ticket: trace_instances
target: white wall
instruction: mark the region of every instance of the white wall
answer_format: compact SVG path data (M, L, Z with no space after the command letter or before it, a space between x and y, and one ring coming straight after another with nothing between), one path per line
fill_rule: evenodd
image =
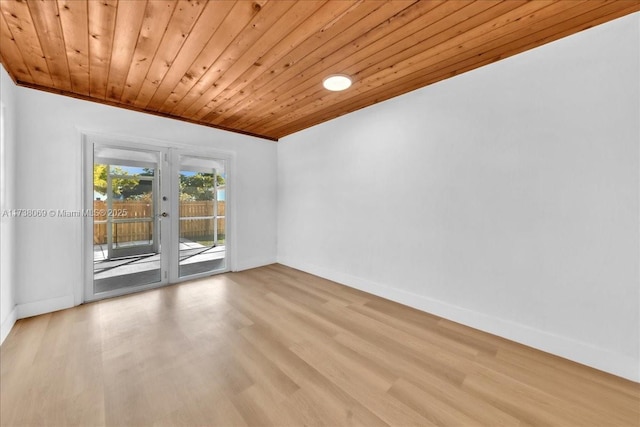
M55 209L78 210L82 208L81 191L81 142L78 127L88 131L138 138L155 139L236 153L234 192L236 204L236 265L238 270L271 263L276 261L276 175L276 146L273 142L182 122L19 87L15 89L17 96L17 123L19 139L17 154L18 177L15 206L24 209ZM17 299L20 318L74 305L74 291L82 281L81 218L21 218L17 223L16 261Z
M10 216L3 215L4 211L15 206L14 201L14 187L16 172L15 163L16 139L15 120L16 122L15 86L1 64L0 67L0 100L4 108L4 119L2 132L4 137L4 149L0 154L0 190L2 194L0 198L0 343L3 342L15 322L17 315L15 293L15 277L14 272L15 254L14 250L15 240L15 220Z
M635 14L289 136L278 143L278 259L282 263L350 285L640 382L639 173L640 111L639 14Z

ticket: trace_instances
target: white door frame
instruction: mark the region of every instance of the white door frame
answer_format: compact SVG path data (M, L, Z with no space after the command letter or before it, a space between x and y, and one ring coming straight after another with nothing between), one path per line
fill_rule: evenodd
M174 283L211 275L213 273L205 273L179 278L178 273L179 245L175 244L175 238L179 233L178 226L178 204L173 202L178 198L179 192L178 187L170 185L170 175L177 176L179 167L178 160L180 155L225 160L225 171L226 229L225 246L226 268L213 274L236 270L236 240L234 188L235 178L235 153L209 149L186 144L145 138L101 133L88 130L78 129L80 135L82 152L82 203L83 213L93 210L93 161L94 145L99 144L126 149L158 151L162 153L160 169L161 188L169 188L170 194L158 192L160 211L169 213L170 221L161 221L161 235L171 237L164 240L169 242L170 247L160 249L165 256L161 256L161 282L137 287L133 290L121 289L102 294L97 298L93 293L93 219L90 215L84 217L81 231L82 249L83 282L79 283L75 291L77 304L164 286ZM168 195L168 201L162 201L162 195Z
M171 283L177 283L204 277L211 275L210 271L179 278L179 245L175 244L179 239L179 205L177 202L179 199L179 191L178 187L174 185L171 189L172 210L171 215L175 220L171 222L172 226L171 243L171 267L169 270L169 278ZM189 156L212 161L221 160L225 161L225 182L228 182L230 160L215 154L210 151L195 150L192 148L171 148L169 155L171 162L171 176L178 177L181 168L180 161L180 156ZM225 268L216 272L216 274L224 272L232 271L229 257L230 251L229 239L225 237ZM229 192L225 183L225 203L228 208L229 205ZM228 214L225 209L225 218L227 230L229 229ZM214 205L214 212L217 212L217 202ZM217 193L215 196L217 201ZM217 220L215 225L217 228Z

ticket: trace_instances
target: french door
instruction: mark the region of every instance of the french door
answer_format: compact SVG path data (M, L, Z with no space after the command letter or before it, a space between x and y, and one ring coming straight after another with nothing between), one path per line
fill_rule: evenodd
M205 156L174 148L126 144L94 137L85 141L85 260L86 266L84 300L89 301L147 289L202 276L228 271L226 212L227 188L227 159L223 157Z
M225 167L224 162L218 159L206 158L189 155L179 154L179 165L178 226L179 256L177 273L179 278L188 277L203 272L224 270L226 263L226 223L225 212L226 202Z

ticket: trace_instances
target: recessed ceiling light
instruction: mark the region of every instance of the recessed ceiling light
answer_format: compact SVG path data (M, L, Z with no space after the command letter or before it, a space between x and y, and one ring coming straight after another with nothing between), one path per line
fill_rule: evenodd
M323 79L323 85L327 90L334 91L341 91L346 89L350 87L352 83L352 81L350 77L346 75L342 74L333 74Z

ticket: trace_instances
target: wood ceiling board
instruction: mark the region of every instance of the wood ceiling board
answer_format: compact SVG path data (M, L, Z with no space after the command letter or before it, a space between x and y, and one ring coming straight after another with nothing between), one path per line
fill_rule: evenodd
M537 29L556 34L559 28L563 28L561 20L565 16L557 10L570 5L568 3L554 3L544 9L553 8L555 13L533 13L522 18L528 23L526 29L518 25L519 21L511 22L503 27L487 32L485 28L477 28L477 37L465 42L467 33L436 46L435 52L428 50L397 63L363 79L358 81L353 90L342 99L355 98L361 93L380 88L392 80L399 84L398 79L407 75L423 73L427 70L443 68L447 62L438 62L443 58L447 58L455 63L459 62L456 53L461 52L470 58L471 62L479 62L488 55L495 52L496 56L490 62L505 58L504 54L509 47L519 47L525 41L524 45L529 47L541 45L537 41L543 38L539 34L532 44L527 37L519 39L523 35L537 34ZM294 109L290 108L286 111L281 110L278 120L291 124L303 116L313 115L319 109L323 108L323 100L318 100L308 105L296 105ZM589 0L584 2L571 2L573 8L580 12L603 5L603 2ZM260 133L268 133L274 131L274 127L246 127ZM410 91L425 85L407 86L405 92ZM447 73L443 73L440 79L451 77ZM327 93L319 89L318 93L322 95ZM604 3L606 7L611 7L611 3ZM496 46L495 50L489 50Z
M112 46L116 20L117 0L106 0L104 1L91 1L87 3L88 14L89 48L90 90L90 97L99 100L104 100L106 97L107 82L110 64Z
M191 23L192 27L183 43L163 78L158 78L157 89L143 106L152 106L156 109L162 111L166 110L163 106L168 102L173 106L183 97L177 89L179 84L188 84L195 76L194 71L189 69L197 67L195 62L206 48L218 28L236 4L232 1L206 3L199 18ZM201 67L202 72L206 71L207 63ZM166 35L168 41L172 40L172 36ZM161 46L160 52L164 51Z
M356 7L360 8L360 14L378 15L379 10L384 10L388 2L372 2L352 4L348 2L342 2L338 4L344 7L344 11L336 10L332 1L333 12L325 17L326 21L310 36L296 46L292 51L288 52L272 65L269 70L265 70L244 88L244 93L235 94L228 102L233 106L212 123L235 127L235 122L250 114L253 104L261 102L262 98L257 94L277 89L286 84L292 78L296 76L296 69L303 66L309 61L308 55L323 46L330 52L332 45L332 39L341 33L339 26L335 25L338 19L347 20L341 24L349 29L345 31L359 31L355 28L360 21L360 15L355 14ZM374 22L378 22L383 17L377 17ZM225 120L226 117L233 118L231 121Z
M594 2L590 0L585 0L583 5L593 5L597 9L589 11L586 7L579 10L588 12L565 21L571 27L559 32L561 27L551 26L531 34L524 29L518 33L524 36L515 41L511 40L506 42L510 50L503 45L498 46L491 50L487 51L482 47L463 52L456 56L443 56L444 59L433 67L435 71L426 74L420 70L407 75L397 80L396 84L411 88L407 92L463 73L544 44L589 28L596 25L624 16L637 10L637 2L627 2L627 9L621 9L610 2ZM397 96L397 88L393 87L383 91L370 90L366 92L367 96L346 99L320 111L314 113L315 124L310 122L305 118L291 122L281 128L274 130L273 134L279 138L314 125L343 115L347 112L356 110ZM557 16L548 18L554 21L562 19ZM485 58L478 63L478 57Z
M167 110L174 114L186 114L191 117L196 118L186 112L196 103L212 88L216 88L219 84L218 80L224 76L228 70L223 64L230 58L239 56L244 48L249 44L256 43L262 32L266 29L264 23L264 15L260 16L258 12L273 10L271 18L277 18L292 6L291 2L284 2L278 6L273 0L269 2L263 2L261 7L256 6L252 8L250 3L241 2L240 6L229 12L232 19L239 20L243 23L242 28L234 29L227 25L221 27L220 35L215 38L228 39L228 43L222 46L213 39L210 44L214 49L216 55L209 66L203 66L203 74L197 73L190 82L184 82L183 87L178 87L173 91L181 96L173 101L173 105L166 106ZM210 98L203 101L208 102ZM257 28L256 32L252 30Z
M278 118L265 127L264 122L258 122L254 127L261 132L267 132L277 126L277 121L290 123L307 114L323 107L327 97L346 99L357 97L362 93L378 88L405 75L434 68L434 64L442 57L443 52L450 52L449 55L457 55L457 52L470 52L471 47L480 46L481 51L485 49L487 45L520 27L515 20L514 15L508 13L499 20L490 20L456 36L454 32L457 27L450 27L441 32L436 29L436 33L427 33L428 38L413 46L419 46L419 51L410 48L394 54L394 45L389 46L389 52L383 52L385 59L376 61L377 65L355 73L355 80L353 88L343 94L331 93L326 91L321 87L316 87L315 97L308 95L307 100L301 100L294 104L280 107ZM534 5L540 5L545 8L568 7L570 3L555 3L535 2ZM527 14L523 19L534 19L541 15L534 13ZM405 93L416 88L409 87L404 89ZM476 23L472 18L465 21ZM442 27L448 26L448 21ZM436 42L431 42L433 36ZM574 1L574 5L581 4Z
M71 83L65 45L56 1L49 1L39 0L28 3L28 8L46 60L49 72L55 86L60 89L65 90L72 91Z
M429 54L430 48L444 42L451 42L460 27L463 35L470 29L486 21L485 13L494 11L489 15L493 17L498 16L505 12L504 5L510 6L512 2L498 4L494 3L494 7L486 9L487 2L448 2L425 16L433 23L425 28L409 24L367 46L365 40L357 39L346 47L358 46L357 50L348 50L342 54L343 59L332 66L354 77L355 82L360 82L369 74L378 72L382 70L395 71L404 61L410 64L416 60L416 55ZM284 94L282 98L288 100L287 104L277 105L279 119L291 111L298 113L301 108L314 101L324 103L326 99L342 97L341 94L326 91L318 82L322 82L322 77L330 73L330 68L323 68L301 83L301 85ZM260 128L267 124L264 119L253 123L243 122L243 126ZM478 15L482 17L480 21L472 19ZM265 111L257 111L255 115L260 116ZM270 124L274 126L278 124L271 120ZM354 94L355 90L349 90L350 94Z
M153 1L148 3L144 15L140 32L133 56L132 62L127 75L124 89L120 99L121 102L128 104L134 103L143 84L166 30L175 10L177 4L176 0L169 0L165 1Z
M151 103L153 104L158 97L167 96L175 86L170 83L175 76L175 84L185 74L188 67L202 49L203 45L211 38L211 34L200 27L217 28L216 14L222 21L227 13L219 13L218 4L233 6L231 1L206 3L202 2L195 3L187 0L179 0L170 22L163 36L162 40L135 101L134 105L141 108L145 108ZM192 53L193 57L185 58L183 52Z
M306 80L309 68L322 63L323 59L329 57L359 35L368 33L379 24L390 21L414 2L386 2L370 1L359 3L351 7L337 19L332 19L330 28L324 28L286 57L271 69L276 73L264 74L263 78L256 79L256 83L247 93L248 98L240 106L243 114L231 123L223 121L222 125L234 127L241 127L256 117L261 118L266 116L256 113L262 109L270 109L266 114L273 115L272 104L280 93L297 84L302 80ZM312 83L321 84L321 81Z
M66 53L68 60L68 64L72 90L83 95L90 95L89 59L88 20L88 10L87 3L70 0L58 0L58 7Z
M0 14L0 40L2 40L2 50L0 53L0 58L6 69L8 69L10 64L13 68L14 75L11 77L16 81L32 81L33 79L30 73L29 68L25 63L23 59L22 54L15 41L3 14Z
M222 60L221 68L228 70L216 79L214 84L190 106L186 113L195 116L198 121L211 112L221 99L219 94L248 70L263 67L261 59L268 51L271 46L277 46L287 35L291 28L296 28L326 2L306 0L302 2L296 2L269 27L260 37L260 44L255 41L249 43L238 58L228 55ZM228 66L224 66L224 61L228 62ZM211 68L216 68L216 64Z
M273 0L265 3L260 9L249 7L249 13L242 11L240 16L232 21L236 26L238 22L246 23L239 32L231 31L228 35L230 42L211 64L208 69L175 107L171 110L171 114L184 115L197 119L194 114L210 99L205 99L209 90L218 86L220 81L243 56L246 50L260 42L267 44L274 43L273 39L267 37L267 31L275 25L295 4L295 0ZM241 2L243 6L251 6L251 3Z
M33 83L49 87L55 87L49 71L47 62L41 47L40 42L31 18L28 5L22 2L6 2L2 1L0 5L2 8L2 12L16 45L21 52L24 63L28 67L29 72L33 79ZM0 50L4 50L4 41L0 39ZM7 71L11 74L13 66L9 63Z
M147 1L141 0L136 1L119 1L118 4L111 57L107 85L106 97L110 100L116 102L120 101L127 75L131 67L132 63L133 55L140 32L142 23L147 5Z
M527 2L523 0L421 0L386 1L372 0L345 1L331 0L297 1L290 0L222 1L182 0L0 0L0 58L16 84L237 132L276 139L302 129L493 62L630 13L640 10L640 0L542 0ZM354 86L342 93L327 92L321 85L322 77L339 71L354 76Z
M254 62L254 66L248 68L230 84L220 91L218 98L218 105L216 110L222 110L223 106L233 99L236 106L239 102L239 98L245 94L249 97L249 92L245 90L246 86L253 81L266 70L270 70L282 57L296 48L300 43L313 35L316 31L320 31L327 21L327 16L334 13L334 8L330 3L325 1L320 9L316 10L309 18L297 26L292 30L279 42L271 47ZM217 111L212 111L203 120L211 123L216 124L215 119L219 114ZM231 106L227 106L225 112L229 110Z
M93 97L86 96L71 92L57 89L52 87L36 85L17 81L19 82L16 82L19 86L31 89L65 96L86 101L94 102L115 107L123 108L128 110L157 116L165 118L194 124L212 128L231 132L276 142L278 139L268 136L255 134L247 131L229 128L223 127L225 126L211 125L203 122L192 120L188 118L171 116L165 113L144 109L129 105L126 106L121 103L108 100L100 100L99 102Z

